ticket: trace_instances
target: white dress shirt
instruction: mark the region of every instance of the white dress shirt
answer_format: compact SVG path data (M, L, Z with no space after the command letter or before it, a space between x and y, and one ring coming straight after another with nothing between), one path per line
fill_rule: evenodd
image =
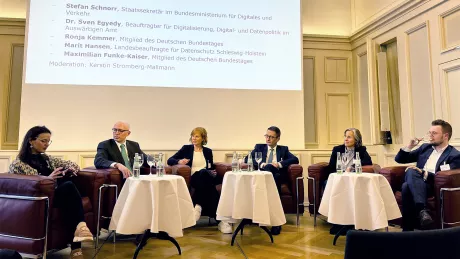
M276 149L277 151L277 146L276 146L274 147L273 148L273 156L272 163L277 162L279 168L282 168L281 162L280 164L277 160L277 156ZM266 160L268 163L268 159L270 155L270 152L272 148L268 145L267 146L267 153ZM263 168L264 168L267 163L262 163L260 167Z

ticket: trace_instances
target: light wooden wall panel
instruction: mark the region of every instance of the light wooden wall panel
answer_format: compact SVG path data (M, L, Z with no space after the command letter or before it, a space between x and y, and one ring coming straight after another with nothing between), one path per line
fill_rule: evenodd
M315 77L315 57L304 57L303 63L304 81L304 113L305 135L305 145L318 145L317 127L316 102Z
M350 93L326 93L326 110L329 145L330 144L334 145L343 143L343 133L346 128L352 127L353 123L352 106L352 99Z

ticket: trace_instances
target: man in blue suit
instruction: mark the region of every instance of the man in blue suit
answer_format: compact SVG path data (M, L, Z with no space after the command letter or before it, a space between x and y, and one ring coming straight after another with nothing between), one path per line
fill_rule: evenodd
M418 149L412 150L424 138L418 138L412 139L408 145L400 150L394 160L399 163L411 163L416 162L416 166L409 166L406 170L405 181L402 187L402 196L403 206L402 210L403 218L403 231L411 231L415 229L417 217L420 222L420 226L423 230L434 222L426 209L426 203L427 197L433 196L434 186L434 177L437 172L442 171L460 168L460 152L449 144L452 134L452 127L448 122L439 119L433 121L431 127L424 140L430 143L422 144Z
M277 144L280 139L281 133L279 128L275 126L270 126L267 130L266 134L264 136L267 144L256 144L253 151L251 152L251 156L253 159L254 168L257 169L258 165L255 159L255 152L262 152L262 160L260 164L260 170L266 171L270 171L273 175L276 184L280 195L281 191L281 183L288 178L287 173L287 168L292 164L298 164L299 162L298 158L292 154L287 146L282 146ZM271 230L272 234L276 235L280 234L281 226L273 226ZM245 157L245 161L247 164L247 157Z

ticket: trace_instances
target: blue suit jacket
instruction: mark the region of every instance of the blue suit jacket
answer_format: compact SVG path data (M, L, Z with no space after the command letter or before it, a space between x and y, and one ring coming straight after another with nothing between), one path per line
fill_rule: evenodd
M423 144L417 149L410 152L406 152L401 149L395 157L395 161L399 163L411 163L416 162L416 166L421 169L423 169L429 157L433 151L432 145L428 144ZM448 145L437 162L436 167L436 172L440 171L440 166L445 163L450 165L450 169L455 169L460 168L460 152L452 146Z
M194 150L194 146L192 144L190 145L185 145L177 152L171 157L169 158L167 162L170 166L178 164L178 161L185 158L191 160L186 164L192 168ZM206 169L214 169L212 149L205 147L203 147L203 154L205 158L206 162Z
M287 169L291 164L299 164L299 159L290 152L288 147L286 146L277 145L276 150L276 156L277 162L281 163L283 169ZM262 152L262 160L261 164L266 162L268 150L268 145L266 144L256 144L253 151L251 152L251 156L253 160L254 168L257 169L258 167L257 163L255 160L255 152ZM247 155L245 158L245 163L247 163Z

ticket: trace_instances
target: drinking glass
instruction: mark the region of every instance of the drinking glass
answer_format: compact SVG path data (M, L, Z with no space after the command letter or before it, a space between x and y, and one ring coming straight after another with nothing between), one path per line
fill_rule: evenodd
M262 160L262 152L255 152L255 160L258 164L258 171L260 171L260 164Z
M151 172L152 167L154 164L155 163L154 154L148 154L146 160L147 160L147 164L148 164L150 168L149 173L149 175L152 175L152 170Z
M139 167L140 166L141 168L144 162L144 157L142 153L141 152L138 156Z

